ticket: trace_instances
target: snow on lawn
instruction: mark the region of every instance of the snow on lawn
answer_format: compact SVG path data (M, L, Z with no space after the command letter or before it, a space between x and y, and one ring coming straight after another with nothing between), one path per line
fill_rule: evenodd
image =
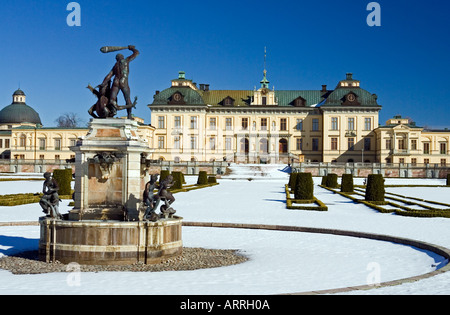
M338 288L367 284L367 278L372 270L368 267L375 263L380 267L381 282L423 274L435 270L434 265L441 262L441 257L409 247L385 242L338 236L305 233L253 230L183 227L183 242L186 247L236 249L251 258L248 262L239 265L205 270L151 273L93 273L81 275L81 287L70 287L66 281L69 274L54 274L15 276L7 271L0 271L0 294L37 294L44 292L51 294L207 294L274 294ZM413 218L381 213L319 187L315 186L315 196L328 206L329 211L325 212L286 210L284 186L287 182L287 174L279 171L285 166L271 166L262 170L267 176L256 174L259 180L247 181L249 168L242 169L240 174L235 173L219 181L220 185L209 188L176 194L174 208L187 221L290 225L358 231L391 235L419 240L450 248L450 219L440 218ZM450 274L445 274L410 284L351 293L359 294L450 294ZM39 227L0 227L0 255L7 255L19 250L36 248L39 235ZM21 221L36 221L42 214L38 204L8 208L0 206L0 222ZM426 199L450 203L447 188L426 188ZM386 179L386 183L404 181L408 184L446 184L441 180ZM420 197L409 188L396 188L397 194ZM8 182L8 189L19 191L21 182ZM60 212L66 213L70 208L64 202ZM314 178L315 184L320 184L321 178ZM38 192L43 183L37 182Z

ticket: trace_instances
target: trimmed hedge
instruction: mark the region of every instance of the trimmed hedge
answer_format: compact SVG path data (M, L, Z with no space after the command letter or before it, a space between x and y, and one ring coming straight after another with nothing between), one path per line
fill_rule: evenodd
M294 190L295 198L297 200L310 200L314 199L314 185L312 175L311 173L298 173L296 177L296 182Z
M208 179L208 184L212 184L217 183L217 181L216 176L209 176Z
M199 174L197 182L197 185L207 185L208 183L208 179L207 172L205 171L200 171Z
M294 172L292 173L290 173L289 180L288 186L293 192L295 188L297 175L299 173Z
M168 170L161 170L159 178L159 182L162 182L169 174L170 176L170 171Z
M58 194L61 195L70 195L71 193L72 170L72 169L57 169L53 171L53 177L57 182L59 186L59 189Z
M346 192L351 193L354 191L353 176L352 174L344 174L342 175L341 188L341 192Z
M446 186L450 186L450 174L447 174Z
M339 187L338 182L338 175L333 173L331 173L327 175L326 183L326 187L333 188L337 188Z
M371 202L375 201L377 202L381 202L385 201L385 196L384 179L382 175L380 174L369 174L368 178L365 196L365 200Z
M173 189L182 189L183 187L183 176L182 172L177 171L173 171L172 174L174 182L174 185L170 188Z
M322 176L321 186L326 186L327 180L327 176Z

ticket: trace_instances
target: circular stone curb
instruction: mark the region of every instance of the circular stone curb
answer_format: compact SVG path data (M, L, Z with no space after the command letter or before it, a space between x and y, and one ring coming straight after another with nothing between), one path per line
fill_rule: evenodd
M309 295L332 294L342 293L361 290L369 290L379 288L399 285L414 282L432 277L450 271L450 249L440 246L416 240L386 235L369 233L331 229L293 226L257 224L233 223L205 222L183 222L183 226L190 227L224 228L247 229L277 231L312 233L362 238L380 241L390 242L402 245L409 246L424 250L429 251L444 257L447 261L446 265L438 270L433 271L425 274L407 278L385 282L375 285L365 285L333 289L302 292L287 293L281 295ZM0 227L13 226L39 226L39 222L0 222Z
M421 275L402 279L385 282L375 285L365 285L335 289L311 291L307 292L287 293L281 295L309 295L332 294L348 292L360 290L367 290L404 284L414 282L441 274L450 271L450 249L420 241L404 238L392 236L360 232L340 230L319 228L292 226L270 225L246 224L224 223L198 222L183 222L183 226L194 227L230 228L247 229L253 229L277 231L311 233L353 237L389 242L414 247L420 249L429 251L444 257L447 261L446 265L438 270Z

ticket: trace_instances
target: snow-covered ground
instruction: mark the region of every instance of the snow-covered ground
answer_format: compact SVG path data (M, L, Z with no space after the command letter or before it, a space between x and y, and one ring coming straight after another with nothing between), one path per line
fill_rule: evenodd
M69 273L16 276L7 271L0 271L0 294L116 294L158 294L219 295L276 294L340 288L367 284L375 276L382 282L424 274L436 269L435 265L443 262L441 257L406 246L371 240L347 237L305 233L255 230L183 227L183 242L186 247L237 249L250 258L248 262L236 266L190 271L147 273L82 273L76 286L71 285L74 275ZM391 235L419 240L450 248L450 219L440 218L412 218L380 213L316 186L314 195L328 206L329 212L292 211L286 209L284 189L289 174L279 171L286 166L261 166L256 167L233 168L233 173L220 180L220 185L205 189L176 194L175 208L186 221L267 224L339 229ZM352 293L349 294L450 294L450 274L447 273L413 283ZM0 256L37 248L39 233L39 227L0 227ZM0 207L0 222L23 221L36 221L42 213L38 204L11 207ZM449 188L388 188L396 193L450 203ZM0 194L24 192L39 192L43 182L21 182L0 182ZM446 184L444 180L387 179L385 184ZM196 182L196 177L186 176L187 183ZM70 209L65 201L61 209L63 213ZM320 184L321 178L315 178L315 183ZM247 180L255 177L259 180ZM364 179L355 179L358 183Z

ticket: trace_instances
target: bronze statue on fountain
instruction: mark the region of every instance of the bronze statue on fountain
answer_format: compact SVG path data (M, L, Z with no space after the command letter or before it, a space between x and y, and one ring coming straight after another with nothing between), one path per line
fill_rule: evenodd
M94 88L90 85L87 87L98 99L96 103L89 109L88 113L94 118L101 119L112 118L116 115L118 111L126 109L128 114L127 118L132 120L132 108L136 108L137 100L136 96L133 103L131 101L131 94L128 82L129 72L129 63L135 59L139 55L139 51L132 44L127 47L118 47L106 46L101 48L101 52L106 53L128 49L134 53L126 58L121 54L117 54L116 59L116 63L100 85ZM120 91L122 91L126 104L124 107L117 104L117 97Z

